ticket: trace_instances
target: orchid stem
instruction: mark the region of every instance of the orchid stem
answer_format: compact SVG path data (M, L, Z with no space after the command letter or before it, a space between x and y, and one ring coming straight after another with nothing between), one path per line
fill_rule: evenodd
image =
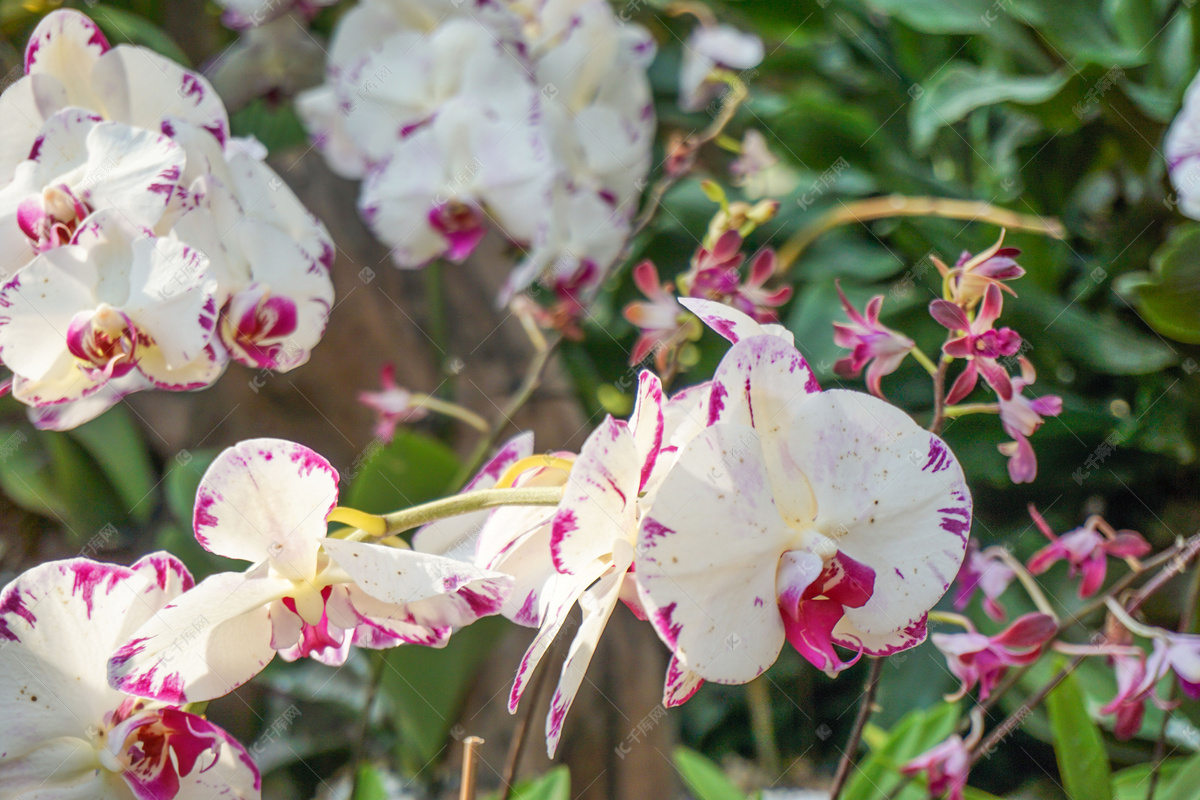
M971 620L963 615L951 612L932 610L928 613L928 619L932 621L956 625L970 631L974 631L975 627Z
M413 404L417 406L439 414L459 420L482 432L488 432L490 425L483 417L460 405L430 395L418 394L413 397Z
M486 489L467 492L383 515L375 515L344 507L336 507L329 515L329 521L343 522L358 529L345 537L350 542L399 534L432 522L477 511L504 506L555 506L562 500L563 487L534 487L530 488Z
M922 351L917 347L914 346L910 352L914 359L933 377L937 377L938 368L936 364Z
M945 407L943 413L946 418L955 418L973 414L985 413L990 414L996 414L1000 413L1000 408L998 403L972 403L974 404L950 405Z
M871 713L882 670L883 657L869 656L870 669L850 738L838 764L830 791L830 800L837 800L841 791L848 779L855 755L861 740L864 729Z
M1012 569L1030 597L1041 612L1051 617L1057 626L1058 618L1053 608L1033 577L1021 562L1017 559L1004 547L991 547L988 551L996 554L1006 565Z
M914 197L899 195L887 195L841 204L825 213L817 221L794 234L777 252L778 274L785 273L805 249L824 233L846 224L859 223L894 217L934 217L972 221L982 221L1006 228L1043 234L1058 239L1064 239L1067 233L1061 222L1055 218L1017 213L985 202L928 197Z

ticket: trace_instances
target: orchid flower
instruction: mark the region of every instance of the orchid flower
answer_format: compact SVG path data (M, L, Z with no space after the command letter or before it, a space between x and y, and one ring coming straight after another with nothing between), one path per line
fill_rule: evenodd
M1036 373L1029 359L1020 357L1021 375L1012 379L1012 395L1010 400L999 398L999 410L1001 422L1005 431L1015 441L999 445L1001 452L1009 457L1008 469L1011 480L1015 483L1028 483L1036 479L1037 469L1036 456L1028 440L1042 425L1045 417L1058 416L1062 410L1062 399L1055 395L1046 395L1032 399L1023 396L1022 392L1036 381Z
M7 310L0 322L0 357L13 372L13 394L30 406L52 405L87 398L111 381L136 371L155 387L173 390L191 389L209 385L222 368L208 346L216 320L215 285L207 276L208 259L201 253L177 241L146 236L132 229L117 210L103 210L91 215L69 244L41 254L0 289L0 304Z
M1115 531L1098 517L1091 517L1085 525L1058 537L1031 503L1029 512L1035 524L1051 542L1031 557L1027 565L1030 572L1035 575L1042 574L1061 559L1068 562L1070 575L1082 574L1082 578L1078 590L1079 598L1086 598L1095 594L1102 586L1106 577L1108 556L1123 558L1139 558L1148 554L1152 548L1141 535L1129 530Z
M693 257L691 269L681 281L681 286L686 287L687 295L709 299L717 299L734 295L737 291L740 279L739 269L745 258L741 251L744 237L736 230L731 229L721 233L711 245L701 246Z
M988 288L994 286L1011 294L1016 294L1002 282L1022 277L1026 272L1015 260L1021 251L1017 248L1003 247L1004 230L995 244L974 256L965 250L951 269L934 256L932 260L942 275L948 298L957 305L968 310L974 308L984 297Z
M1200 80L1193 78L1186 91L1181 109L1166 133L1163 146L1170 179L1177 193L1177 202L1180 213L1193 219L1200 219L1200 195L1196 190L1200 183Z
M0 139L0 184L10 179L19 163L28 159L44 124L58 111L71 107L100 115L103 119L170 135L173 122L180 121L204 128L222 144L228 137L229 123L224 106L205 78L143 47L122 45L112 48L95 23L79 11L59 9L44 16L31 35L25 53L25 76L7 88L0 98L0 116L7 121Z
M684 59L680 70L679 105L683 111L699 111L718 95L726 82L712 78L714 70L742 71L756 67L764 58L764 45L758 37L726 25L699 25L684 44Z
M977 632L973 627L966 632L957 634L936 633L931 636L934 645L946 656L949 669L961 682L959 690L946 700L954 701L961 698L978 683L980 700L986 700L1010 666L1022 666L1032 663L1039 657L1045 644L1053 638L1058 629L1055 619L1047 614L1035 612L1021 616L1002 632L990 637Z
M865 308L865 316L857 311L851 304L838 283L836 287L850 324L833 322L835 343L840 347L852 350L851 354L837 361L833 368L839 376L848 378L857 377L868 363L866 382L872 394L882 399L881 378L895 371L916 345L911 339L879 323L878 319L884 297L880 295L873 296Z
M960 735L954 734L928 751L902 766L899 772L909 776L924 772L927 777L928 793L931 798L944 797L948 800L963 800L966 787L971 760L970 750Z
M134 697L108 686L104 666L108 654L170 601L192 587L192 577L175 557L161 552L148 555L129 568L80 558L44 563L25 572L0 592L0 707L7 722L0 736L0 794L7 798L120 800L203 800L220 797L256 800L260 797L260 774L245 749L227 733L207 720L167 704Z
M935 320L953 332L963 333L943 344L943 352L951 357L968 359L967 367L952 386L947 395L946 403L954 404L965 398L974 388L980 373L1002 401L1011 400L1013 395L1012 383L1004 367L997 363L997 358L1014 356L1021 346L1020 336L1010 328L993 329L993 325L1000 315L1002 308L1002 294L994 284L986 288L981 308L973 320L958 306L948 300L938 299L931 302L930 311Z
M419 551L326 537L326 519L337 501L337 473L327 461L305 446L276 439L247 440L222 452L206 471L197 494L194 523L197 542L212 553L254 563L246 572L214 574L158 612L118 649L109 663L110 682L128 693L175 703L206 700L223 695L252 678L278 653L288 661L308 656L327 665L343 664L352 645L380 650L404 643L443 646L453 630L500 610L512 579L458 560ZM170 651L182 630L206 619L202 629L173 656Z
M960 466L941 439L918 428L906 414L872 397L844 391L820 392L806 363L793 346L773 335L739 339L719 365L706 405L707 426L681 449L639 531L636 566L639 587L656 631L685 669L704 679L728 684L749 682L773 664L785 639L816 667L833 674L848 666L834 651L834 644L879 656L911 647L925 638L927 612L945 592L964 555L971 518L970 498Z
M641 364L653 351L660 373L663 369L668 344L674 342L681 331L686 312L675 296L672 284L661 284L654 262L647 260L633 267L632 278L637 288L647 297L649 301L635 301L628 304L623 311L624 317L641 331L630 355L630 364Z
M397 425L422 419L428 415L428 411L419 404L414 401L415 394L395 383L395 366L389 362L381 368L381 379L382 390L378 392L359 392L359 402L376 412L378 418L375 429L375 435L385 442L390 442L394 437Z
M983 607L988 616L997 621L1004 620L1008 614L998 600L1016 576L1014 570L991 548L981 551L977 541L973 540L969 543L967 555L955 580L958 585L954 600L954 608L960 611L966 608L977 589L983 593Z
M292 12L309 16L315 15L320 8L334 5L339 0L267 0L217 0L217 4L224 9L221 20L224 25L232 29L239 30L261 26L275 20L278 16Z
M731 298L731 304L761 322L774 322L778 316L775 309L784 304L791 298L793 291L792 286L783 286L774 290L766 290L763 285L774 276L776 271L776 253L768 248L760 251L752 261L747 278L735 290Z
M1144 718L1148 692L1146 688L1147 678L1147 660L1144 652L1139 651L1135 654L1115 653L1109 659L1114 669L1118 690L1116 695L1104 706L1100 709L1100 714L1115 715L1113 731L1115 738L1126 742L1139 732ZM1161 675L1158 675L1150 684L1151 689Z
M52 115L43 126L27 160L17 165L11 182L0 190L0 260L10 271L31 261L33 255L69 243L81 223L96 209L118 209L130 222L151 228L160 220L176 188L184 163L184 151L164 135L114 122L104 122L99 116L77 108L69 108Z
M700 318L707 326L735 345L741 340L765 335L780 338L789 345L794 345L794 334L783 326L775 323L762 323L734 308L714 301L696 298L680 298L679 303Z

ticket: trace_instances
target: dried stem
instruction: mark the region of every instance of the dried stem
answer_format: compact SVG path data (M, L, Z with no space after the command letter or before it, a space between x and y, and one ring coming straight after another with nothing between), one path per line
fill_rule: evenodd
M839 795L849 777L855 754L861 741L863 731L872 711L883 664L883 657L869 657L870 669L855 721L846 747L841 756L830 790L830 800L838 800Z
M547 676L550 671L546 664L540 664L536 667L537 673L529 690L526 694L526 703L518 719L511 744L507 754L503 772L499 800L509 800L515 783L517 770L529 733L533 729L529 722L536 711Z
M933 415L928 430L935 434L940 433L945 417L946 404L945 399L945 381L950 361L944 354L939 360L936 372L933 377L934 407Z
M1065 238L1066 232L1061 222L1054 218L1023 214L996 207L987 202L897 195L888 195L846 203L830 210L815 222L794 234L779 250L777 256L777 274L784 275L802 252L824 233L843 225L897 217L932 217L987 222L1003 228L1039 233L1059 239Z

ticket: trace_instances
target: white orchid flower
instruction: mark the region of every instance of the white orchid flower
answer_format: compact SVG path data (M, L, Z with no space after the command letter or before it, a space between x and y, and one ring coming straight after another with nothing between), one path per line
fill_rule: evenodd
M212 553L254 563L245 572L214 574L157 613L119 648L110 662L110 682L128 693L175 703L204 700L223 695L252 678L278 653L289 661L308 656L332 666L344 663L351 645L379 649L409 643L443 647L453 630L500 610L511 584L509 577L443 556L363 542L326 538L326 519L337 502L337 473L325 459L306 447L277 439L254 439L224 450L207 470L197 493L194 524L197 541ZM200 618L207 622L177 655L170 652L180 633Z
M152 237L133 229L117 210L102 210L85 219L71 243L42 253L0 289L0 357L13 372L13 395L31 407L77 401L93 394L112 380L137 371L156 388L179 390L206 387L221 372L208 347L216 321L215 284L207 278L208 260L201 253L176 240Z
M924 639L927 613L946 591L965 554L972 507L961 467L940 438L917 427L905 413L870 395L841 391L820 392L802 356L780 336L756 336L738 340L719 366L707 403L708 426L685 446L663 481L639 534L636 567L639 585L657 633L674 652L680 669L716 683L747 683L775 662L785 639L813 664L831 674L846 667L832 645L881 656L913 646Z
M0 183L10 180L18 164L27 159L45 121L64 108L73 107L92 112L107 120L172 135L170 119L178 119L207 129L220 143L228 139L229 121L222 102L205 78L143 47L124 45L111 47L94 22L78 11L62 9L47 14L33 31L25 52L25 75L0 95L0 117L7 121L0 134Z
M259 799L260 774L245 749L222 729L202 718L166 704L132 696L108 686L105 667L110 653L134 631L193 584L185 567L169 553L154 553L127 568L80 558L44 563L22 574L0 592L0 708L7 722L0 734L0 799L41 798L47 800L208 800L215 798Z
M0 192L0 266L10 273L29 262L35 254L69 243L79 226L96 209L118 209L128 221L150 228L158 223L174 193L184 165L184 151L164 135L118 123L102 121L97 114L70 107L51 116L43 126L27 159L16 166L12 180Z

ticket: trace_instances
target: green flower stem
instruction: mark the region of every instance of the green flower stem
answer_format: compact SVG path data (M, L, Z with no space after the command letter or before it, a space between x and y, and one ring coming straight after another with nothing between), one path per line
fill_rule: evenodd
M486 489L467 492L387 514L375 515L344 507L335 507L328 517L329 521L342 522L356 529L343 538L354 542L398 534L441 519L502 506L555 506L562 500L564 487L534 487L529 488Z
M998 403L972 403L974 404L950 405L946 406L943 411L943 415L948 418L955 418L977 413L998 414L1000 410Z
M925 354L919 348L914 346L910 352L913 357L931 376L936 377L938 372L938 366Z
M482 432L487 432L490 427L489 423L482 417L474 412L458 404L425 394L418 394L413 396L413 405L459 420Z
M1057 626L1059 622L1057 614L1035 580L1022 563L1003 547L995 546L987 549L984 553L993 553L1012 569L1030 597L1041 612L1051 617Z

